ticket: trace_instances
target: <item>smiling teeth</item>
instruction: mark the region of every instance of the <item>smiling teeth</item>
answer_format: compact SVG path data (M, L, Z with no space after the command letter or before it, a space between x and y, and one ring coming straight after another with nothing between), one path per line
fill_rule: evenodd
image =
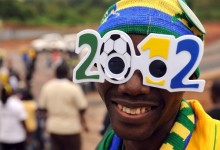
M123 106L119 104L117 104L117 106L119 109L120 110L128 114L134 115L137 114L144 114L142 113L149 112L151 109L150 105L149 107L144 107L134 108L130 108Z

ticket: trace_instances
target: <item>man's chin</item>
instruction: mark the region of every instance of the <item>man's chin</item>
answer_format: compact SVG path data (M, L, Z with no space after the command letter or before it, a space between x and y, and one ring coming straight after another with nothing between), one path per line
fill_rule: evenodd
M142 141L148 137L149 136L151 136L143 133L141 134L138 132L133 131L129 130L122 130L118 131L116 130L115 132L117 135L118 136L122 139L125 140L138 141Z

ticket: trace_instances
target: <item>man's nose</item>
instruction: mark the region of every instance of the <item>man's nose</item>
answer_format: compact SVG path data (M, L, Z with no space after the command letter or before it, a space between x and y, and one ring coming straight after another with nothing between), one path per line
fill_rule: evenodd
M135 72L131 78L126 82L122 84L121 83L118 87L118 91L121 93L130 95L135 96L142 94L149 94L150 90L150 87L145 85L143 85L143 78L140 71L135 71Z

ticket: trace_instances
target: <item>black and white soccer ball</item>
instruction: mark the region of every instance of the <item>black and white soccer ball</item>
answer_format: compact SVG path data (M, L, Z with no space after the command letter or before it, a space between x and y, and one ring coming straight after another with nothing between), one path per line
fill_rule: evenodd
M100 65L103 72L109 81L114 82L122 81L127 78L130 72L131 68L131 49L127 39L123 36L119 34L113 34L106 38L105 38L101 48L100 55Z

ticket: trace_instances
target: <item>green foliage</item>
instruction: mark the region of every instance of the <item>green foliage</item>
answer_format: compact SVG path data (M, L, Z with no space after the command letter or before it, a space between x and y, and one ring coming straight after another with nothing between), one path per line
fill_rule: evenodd
M0 3L0 17L4 19L8 19L7 18L23 21L27 20L27 19L35 16L37 12L37 11L33 5L24 5L22 2L10 0L1 0Z
M199 19L208 21L213 20L220 20L220 11L219 9L220 7L213 7L211 8L206 8L206 11L202 11L198 9L195 10L195 12L197 15ZM209 13L206 12L208 11Z
M192 4L192 8L200 20L220 20L220 1L218 0L187 0Z
M13 21L25 23L29 24L46 25L67 25L88 24L92 24L97 23L101 20L102 16L108 7L117 0L102 0L104 1L96 0L0 0L0 18L7 21Z
M116 0L0 0L0 18L7 21L21 22L23 23L37 25L57 25L61 26L87 24L95 24L99 23L103 15L107 9L110 5L116 2ZM220 4L219 0L185 0L189 5L195 12L200 19L205 20L210 19L215 20L220 19Z

